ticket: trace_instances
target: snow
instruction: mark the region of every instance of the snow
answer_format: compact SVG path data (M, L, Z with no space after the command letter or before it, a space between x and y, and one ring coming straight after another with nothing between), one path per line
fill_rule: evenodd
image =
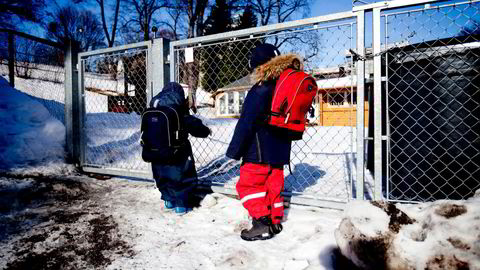
M384 210L365 201L353 201L347 204L343 217L342 224L335 232L337 244L341 247L342 251L355 261L367 268L376 264L370 259L376 254L380 257L385 254L385 264L387 269L480 269L480 228L479 224L480 210L480 192L477 191L477 195L466 200L439 200L432 202L416 204L394 204L395 207L412 219L406 222L400 218L400 213L387 215ZM366 250L364 244L370 241L378 243L389 243L384 246L380 244L368 246L373 250ZM389 228L394 222L399 222L399 229ZM459 267L466 264L470 267L465 268Z
M350 205L345 211L344 216L349 217L355 227L359 228L366 236L374 237L381 233L388 231L388 227L390 219L388 215L383 211L379 208L373 207L369 207L372 205L367 201L360 201ZM368 218L365 218L365 209L369 209L368 214ZM374 222L370 222L373 218Z
M200 206L182 217L164 209L159 193L152 181L137 181L119 178L101 181L75 174L73 168L64 162L65 128L61 122L50 114L46 108L30 97L8 86L7 81L0 77L0 171L14 172L17 178L25 176L23 180L0 176L0 191L17 189L22 190L37 183L27 175L48 175L67 179L73 177L77 180L89 184L95 191L90 198L71 209L89 209L88 216L103 215L112 216L118 225L116 236L126 242L134 252L134 256L121 256L114 252L103 251L112 259L106 269L324 269L335 269L337 243L335 237L335 230L344 218L352 218L371 235L387 231L388 221L386 214L373 208L369 202L354 201L346 205L345 211L297 205L292 205L285 211L284 230L269 241L246 242L240 239L239 232L250 224L247 212L238 200L229 196L215 193L207 195ZM480 215L480 204L478 200L469 202L440 201L416 204L395 204L420 224L405 225L395 243L404 257L421 262L428 261L438 248L449 249L446 237L456 238L475 243L471 248L476 251L477 257L469 257L472 262L480 262L478 250L480 246L478 219ZM137 123L139 116L135 114L92 113L87 115L88 151L104 153L93 149L118 149L119 147L105 147L106 143L121 145L127 151L94 156L96 162L107 162L127 166L134 160L140 162L137 154L125 155L129 153L138 153L138 132ZM352 129L333 128L328 130L319 129L314 133L321 137L298 143L295 150L301 152L307 145L310 150L305 153L305 166L319 159L337 154L344 156L350 148L351 144L343 144L345 134L350 134ZM234 164L221 158L227 145L226 136L213 136L200 148L195 148L200 164L199 173L205 177L223 171L227 176ZM0 243L0 267L5 268L7 263L20 259L14 249L21 247L20 235L7 235ZM456 203L466 205L467 213L447 221L438 215L438 204ZM234 127L235 119L203 119L212 129ZM42 252L43 248L62 245L62 241L47 232L44 246L28 252ZM330 177L344 177L346 160L341 158L339 164L331 163L333 169ZM14 222L15 214L33 212L33 207L15 212L0 212L0 220ZM52 218L42 223L31 225L25 237L34 232L40 232L56 221ZM431 231L421 243L416 240L424 228L439 228ZM84 223L73 227L78 230L89 229ZM335 194L335 183L331 182L329 190ZM220 161L220 166L209 167L214 161ZM333 141L329 144L317 145L322 141ZM315 184L306 188L316 190ZM218 151L204 151L207 147ZM471 264L473 270L480 266ZM59 207L50 203L49 207ZM376 222L366 222L368 218Z
M0 77L0 127L0 169L16 168L44 163L63 163L64 158L65 134L65 128L63 124L49 113L43 105L27 96L27 95L12 88L8 84L6 80Z
M306 269L299 266L303 265L308 266L312 269L331 269L332 260L330 250L334 246L333 230L339 221L340 211L298 206L289 210L284 225L284 231L276 237L268 241L252 242L246 242L240 239L239 234L242 228L247 227L249 222L247 213L238 200L219 194L210 194L203 200L209 202L180 218L170 211L163 211L158 192L152 187L134 190L120 189L116 193L122 195L122 200L136 201L127 205L115 200L116 209L114 215L119 217L121 230L140 235L134 244L134 250L139 254L133 259L124 258L114 262L108 269L122 268L127 269L138 268L155 269ZM325 252L327 256L318 256ZM298 268L289 268L293 266Z

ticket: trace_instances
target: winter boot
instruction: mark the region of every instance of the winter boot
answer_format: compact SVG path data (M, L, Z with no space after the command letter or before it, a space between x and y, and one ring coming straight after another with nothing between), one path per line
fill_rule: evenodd
M164 205L165 205L165 209L170 210L174 208L175 208L174 203L171 201L165 200Z
M272 224L270 227L271 233L275 235L280 233L283 229L283 228L282 224Z
M253 219L252 222L252 228L248 230L242 230L241 234L241 238L244 240L249 241L262 240L266 240L271 238L275 235L271 232L270 225L271 227L271 220L268 216L264 216L257 219Z
M191 211L193 210L192 208L182 207L175 207L175 213L180 216L186 214L186 213Z

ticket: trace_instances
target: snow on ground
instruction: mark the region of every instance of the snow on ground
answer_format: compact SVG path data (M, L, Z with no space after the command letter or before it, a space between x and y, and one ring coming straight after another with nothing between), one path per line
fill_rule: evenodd
M362 201L351 201L347 206L341 223L335 231L336 242L343 253L357 265L365 269L480 269L480 189L474 196L466 200L438 200L434 202L417 204L397 204L381 201L368 202Z
M36 263L35 269L43 269L49 264L64 269L225 269L334 269L335 250L334 229L340 221L341 211L309 207L293 206L286 211L284 231L269 241L245 242L239 236L241 230L248 227L249 222L247 214L238 200L221 194L207 194L201 206L181 217L170 211L165 211L158 191L151 182L135 182L122 179L112 179L105 181L94 180L83 176L64 176L63 182L59 177L45 180L26 179L20 180L0 176L0 194L21 194L15 204L6 204L4 200L0 209L0 269L11 269ZM28 204L22 198L27 196L34 203ZM44 189L46 193L41 202L39 196ZM41 189L34 187L48 186L51 182L53 187ZM99 253L102 257L96 257L91 253ZM94 236L97 231L105 234ZM107 243L116 243L117 248Z
M23 93L11 88L6 80L0 77L0 169L19 168L40 163L64 163L65 128L63 124L49 113L43 105Z
M362 225L364 231L376 235L388 225L387 214L375 213L375 207L367 203L350 202L346 212L305 206L291 205L283 222L284 230L278 235L267 241L245 242L239 236L240 231L250 225L247 214L238 199L215 193L206 195L202 201L201 206L183 216L178 216L169 210L165 210L158 191L152 182L133 181L117 178L101 181L82 176L53 176L49 179L16 179L0 177L1 208L0 215L0 269L15 269L33 265L37 269L44 269L48 265L64 269L223 269L282 269L289 270L356 269L344 261L343 257L339 255L335 238L335 231L344 218L349 218ZM394 255L402 258L412 256L422 262L435 260L435 250L459 248L457 239L472 239L474 244L468 249L478 250L478 236L473 230L470 238L465 232L475 227L474 220L478 218L479 204L470 203L467 213L456 221L447 223L439 216L433 202L414 205L396 205L416 220L419 225L407 226L401 233L403 240L400 252ZM471 259L471 269L476 269L480 258L478 254ZM12 193L20 194L15 199L9 198ZM463 201L449 202L460 205ZM380 218L383 222L370 222ZM46 194L40 198L43 189ZM420 226L427 223L429 228ZM420 236L427 241L419 241ZM448 203L444 201L435 204Z
M340 211L324 210L316 208L295 206L287 211L287 217L284 223L284 232L270 241L246 242L240 239L239 232L249 225L248 215L238 200L219 194L211 194L204 198L202 206L182 217L178 217L170 211L165 211L159 197L159 192L150 184L140 186L135 183L136 188L122 188L114 190L108 199L113 209L112 213L119 221L120 230L137 236L132 249L140 255L133 259L125 258L114 261L110 268L184 269L305 269L303 268L289 268L294 265L303 265L313 267L310 269L332 269L332 250L335 246L333 231L340 220ZM132 183L124 183L125 187L131 187Z

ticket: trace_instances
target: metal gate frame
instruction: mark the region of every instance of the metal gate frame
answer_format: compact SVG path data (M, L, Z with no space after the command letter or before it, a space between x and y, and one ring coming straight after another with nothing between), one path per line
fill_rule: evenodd
M67 73L72 74L66 85L66 91L72 95L72 104L65 104L70 107L73 118L73 128L67 128L67 139L80 130L80 137L78 143L73 142L73 148L78 147L79 164L84 171L88 172L146 178L152 179L152 172L113 168L108 166L92 166L92 164L85 164L85 142L84 123L85 119L84 86L83 81L85 70L82 60L88 57L105 53L141 47L148 48L148 66L147 76L148 100L152 97L165 83L176 78L175 48L182 46L194 46L203 42L212 42L237 37L247 37L302 26L314 26L320 23L331 22L346 19L356 19L356 53L356 65L357 79L356 146L357 150L355 177L351 184L355 186L355 194L351 194L349 199L363 200L365 195L365 146L367 141L373 142L373 161L374 165L372 197L367 199L377 200L388 199L385 193L387 188L384 183L388 183L388 171L383 170L383 160L388 157L388 149L389 134L382 134L382 124L389 120L383 112L382 95L382 52L381 34L382 20L382 13L388 10L411 7L426 4L446 2L446 0L395 0L387 2L380 2L353 7L352 11L344 12L289 22L201 37L167 43L164 39L160 42L155 40L84 53L78 54L78 82L75 82L75 69L76 65L66 66ZM373 60L373 107L369 109L373 111L373 138L365 136L364 120L365 78L365 64L367 56ZM295 203L332 208L343 208L346 202L341 202L301 196L292 196L291 201ZM365 27L365 14L372 15L372 21L371 35L373 52L367 55L365 45L366 36L370 33ZM235 190L213 185L212 190L229 194L236 194ZM76 54L69 52L66 57L73 63L77 60ZM461 3L478 2L472 0ZM166 66L170 61L170 68ZM290 196L293 194L284 194Z
M355 12L350 11L311 18L295 21L257 27L252 29L247 29L212 35L171 42L170 45L170 78L176 81L178 72L175 54L176 47L186 46L190 46L208 42L215 42L231 38L246 37L252 37L255 35L284 30L294 27L316 25L320 23L331 22L346 19L356 19L357 32L356 41L357 41L356 48L359 55L364 57L365 31L365 13L363 10ZM360 60L357 66L357 104L356 121L357 135L356 139L357 145L357 153L364 153L365 149L364 145L365 139L364 116L365 64L364 60ZM284 195L290 197L292 203L339 209L343 209L346 202L333 201L327 199L298 196L284 191ZM363 154L357 154L356 163L356 178L350 183L356 187L356 192L355 197L364 200L364 188L365 160ZM236 195L236 191L231 188L227 188L220 185L211 185L212 189L217 192Z
M74 110L78 110L78 129L80 134L79 139L79 167L86 172L122 176L151 179L153 178L151 170L140 170L120 168L109 166L93 164L87 164L85 159L86 149L86 140L85 121L86 117L85 88L85 65L84 61L89 57L110 53L120 52L132 49L144 49L146 52L146 57L147 61L146 68L147 105L153 96L157 94L169 80L168 67L168 45L169 41L165 39L155 39L157 40L140 42L126 45L80 53L78 55L78 108L73 104Z
M382 92L382 83L385 79L382 79L382 55L389 49L386 41L383 50L381 40L382 30L381 28L384 24L381 20L384 15L382 12L423 5L427 8L429 4L436 3L449 2L446 0L397 0L393 1L386 1L354 7L353 12L368 12L372 13L372 44L373 50L372 54L374 69L374 79L373 92L374 98L373 102L374 106L374 127L373 138L366 138L373 141L374 149L374 189L373 200L390 200L388 188L389 186L389 164L385 172L383 166L386 159L388 165L390 161L390 137L388 113L385 116L385 109L382 103L382 99L386 98ZM468 0L464 1L457 1L445 6L452 6L471 3L477 3L480 1L474 0ZM382 133L382 123L386 123L387 126L386 133ZM410 201L392 200L394 201L412 203L416 201ZM384 38L387 39L387 31ZM385 31L388 29L385 24ZM386 105L388 110L388 100Z

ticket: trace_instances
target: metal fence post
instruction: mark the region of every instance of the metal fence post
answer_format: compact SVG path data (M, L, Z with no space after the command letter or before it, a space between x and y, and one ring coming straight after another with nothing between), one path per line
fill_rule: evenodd
M170 82L170 72L168 58L169 53L170 49L170 41L166 39L160 38L162 39L154 39L152 43L151 52L149 59L150 63L151 77L151 90L148 97L148 103L151 98L160 92L166 83Z
M357 52L360 56L356 63L357 67L357 101L356 124L357 137L356 140L357 147L356 168L356 180L355 184L356 188L356 199L363 200L364 198L364 174L365 170L364 161L365 128L364 115L365 71L365 48L364 50L365 42L365 12L362 10L357 12Z
M382 104L381 59L381 8L373 8L373 28L372 32L373 38L373 43L374 81L373 97L374 99L374 172L374 200L378 200L382 199L382 190L383 168L383 155L382 151L383 147L382 132L382 125L383 121L382 110L383 112Z
M174 42L170 42L169 47L170 47L169 50L168 58L169 56L169 61L170 69L169 67L170 73L169 78L172 82L173 81L177 82L178 80L176 77L177 75L175 71L176 69L176 65L179 63L176 63L176 54L174 50Z
M15 87L14 78L15 80L15 68L14 70L15 62L15 48L14 41L15 43L14 34L11 32L9 32L8 35L8 59L9 79L9 83L11 87Z
M79 139L80 131L78 128L79 106L78 93L78 82L77 59L77 52L72 43L66 48L65 59L65 114L66 136L66 148L68 157L72 163L79 164Z

